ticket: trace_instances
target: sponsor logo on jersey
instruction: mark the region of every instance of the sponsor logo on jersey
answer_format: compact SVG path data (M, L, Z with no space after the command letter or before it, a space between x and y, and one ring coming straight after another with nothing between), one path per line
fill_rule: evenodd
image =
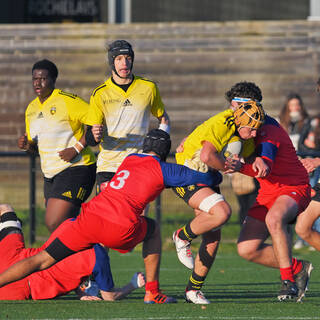
M56 112L56 107L51 107L50 111L51 115L54 115Z
M39 119L44 117L42 112L40 112L37 117Z
M123 104L124 107L132 106L132 104L129 99L126 99Z
M62 196L64 196L68 198L72 199L72 195L71 191L67 191L63 193L62 192Z

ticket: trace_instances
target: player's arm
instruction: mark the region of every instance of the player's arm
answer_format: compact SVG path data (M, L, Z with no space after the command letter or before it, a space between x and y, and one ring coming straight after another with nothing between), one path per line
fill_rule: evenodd
M223 156L219 153L218 152L215 146L211 143L207 141L204 141L202 147L200 155L200 160L205 163L208 167L218 170L224 171L225 169L225 160Z
M168 133L170 133L170 120L168 115L166 111L164 111L163 115L159 117L158 116L159 124L159 129L160 129Z
M313 172L316 168L320 166L320 158L318 157L316 158L308 158L300 159L301 162L307 171L309 173Z
M145 275L141 272L136 272L132 277L131 281L127 284L124 286L120 288L113 288L112 291L108 291L100 290L100 293L104 301L114 301L122 299L135 290L144 286L145 284Z
M185 166L171 163L161 162L161 167L163 175L164 183L165 187L170 187L183 186L195 184L202 184L210 186L214 186L220 184L222 181L222 175L217 171L211 171L204 173L197 171L191 169Z
M87 146L86 137L86 129L85 127L85 131L81 138L71 147L65 148L65 149L58 152L59 155L61 159L67 162L69 162L73 160L78 154L80 154L83 149Z
M11 266L7 270L0 274L0 288L10 283L20 280L37 271L44 270L54 265L57 262L45 249L37 254L31 257L22 260Z
M257 149L257 155L251 163L241 163L239 159L226 159L225 165L228 170L227 172L230 173L237 171L241 173L252 177L261 178L267 177L270 173L272 169L274 160L276 156L278 150L278 146L270 141L268 141L260 144Z
M26 132L25 134L21 136L18 140L18 146L20 149L25 151L31 154L37 154L38 152L38 150L37 143L31 140L28 140L28 137Z

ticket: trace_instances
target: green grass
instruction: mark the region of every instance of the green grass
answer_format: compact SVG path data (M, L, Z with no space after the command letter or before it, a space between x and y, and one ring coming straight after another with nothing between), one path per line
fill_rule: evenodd
M177 298L179 303L171 305L143 305L144 289L139 289L122 301L112 302L88 302L78 301L73 294L50 301L0 301L0 319L127 319L239 319L243 320L250 319L320 319L320 271L316 268L313 272L307 295L303 303L287 302L277 302L276 297L279 287L279 274L277 270L270 269L247 262L236 255L235 248L230 252L230 244L226 245L222 244L215 263L207 279L203 290L212 303L204 307L184 302L183 294L190 272L179 263L173 250L164 252L162 260L160 283L164 292ZM124 255L114 252L110 252L115 281L117 285L124 285L136 270L143 270L140 248L139 246L134 252ZM299 257L312 261L315 266L320 264L320 255L316 252L305 251Z
M122 301L112 302L87 302L79 301L73 293L51 301L0 301L0 319L112 319L116 320L143 319L219 319L223 320L234 319L244 320L251 319L276 319L281 320L320 319L320 272L317 267L320 263L320 256L318 252L310 252L307 248L294 252L296 257L312 261L315 267L312 276L307 295L303 303L287 302L283 303L277 302L276 297L280 285L279 278L279 271L250 263L240 258L236 253L236 239L240 229L237 213L233 214L230 220L222 229L222 242L214 265L208 276L203 290L207 298L213 303L204 307L185 303L183 295L190 272L178 262L171 240L172 232L177 228L193 217L193 213L181 200L177 199L168 191L163 198L164 213L161 218L161 226L164 250L161 265L160 284L164 292L177 298L179 303L172 305L143 305L144 289L139 289ZM116 285L120 286L128 282L134 272L144 270L141 255L141 244L131 254L122 255L114 251L110 252L112 268ZM48 233L43 223L44 209L37 209L37 245L41 245L48 235ZM28 235L28 211L19 211L18 215L24 221L24 229L26 240ZM197 249L199 241L194 241L193 250ZM152 206L149 215L154 218Z

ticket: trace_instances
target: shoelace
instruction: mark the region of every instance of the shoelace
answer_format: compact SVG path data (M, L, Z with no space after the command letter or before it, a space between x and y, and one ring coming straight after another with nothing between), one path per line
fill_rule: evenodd
M190 245L187 249L186 247L186 252L188 257L192 257L192 252L190 248Z

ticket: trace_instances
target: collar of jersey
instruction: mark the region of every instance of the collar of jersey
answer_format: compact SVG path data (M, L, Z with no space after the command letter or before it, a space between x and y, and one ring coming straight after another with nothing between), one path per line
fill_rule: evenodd
M50 102L53 97L54 97L58 94L60 90L58 89L54 89L50 96L42 103L40 101L39 97L36 98L37 101L40 107L41 107L45 106L48 102Z
M126 92L123 90L118 86L112 82L111 77L108 78L105 83L107 86L111 86L119 93L124 96L128 96L131 92L136 84L137 80L137 78L134 74L133 76L133 80L130 86Z

